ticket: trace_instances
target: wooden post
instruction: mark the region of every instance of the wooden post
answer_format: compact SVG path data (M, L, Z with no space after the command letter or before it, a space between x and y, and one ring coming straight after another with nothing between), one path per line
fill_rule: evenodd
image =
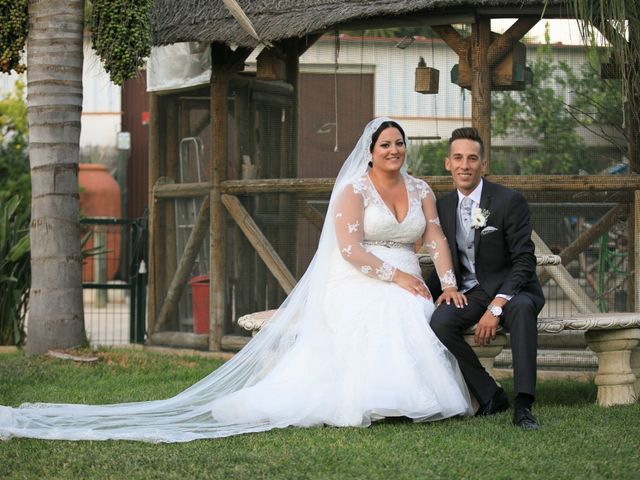
M491 158L491 91L492 87L491 72L487 57L491 41L490 18L486 17L479 17L476 23L472 24L472 48L471 52L472 62L471 68L472 72L472 124L478 131L484 142L484 158L488 164L485 174L489 172L489 166Z
M628 229L633 232L629 248L629 255L630 271L633 272L633 276L630 280L629 285L629 291L634 293L632 306L633 311L640 311L640 272L638 267L640 264L640 253L639 249L640 245L640 191L634 191L633 214L630 216Z
M220 351L225 315L225 288L226 236L224 207L221 202L220 183L226 179L227 133L227 100L229 75L221 68L214 68L212 77L211 90L212 131L213 147L210 179L211 178L213 185L210 198L211 221L210 228L210 291L209 295L210 305L210 327L209 350ZM212 60L216 62L212 44Z
M149 151L148 166L148 175L149 195L148 203L149 207L149 240L148 267L148 285L147 306L148 312L147 327L149 332L154 331L157 312L158 287L159 288L157 275L158 267L158 261L157 248L161 240L158 236L158 212L156 200L154 194L154 187L160 175L160 160L159 151L161 150L159 144L159 110L158 106L159 102L158 95L154 93L149 93L149 128L148 147Z
M163 254L162 258L163 266L161 271L162 287L159 298L165 299L176 271L178 260L176 245L176 210L174 201L168 201L161 204L162 215L161 220L162 224L160 229L163 246ZM165 170L163 174L170 181L175 183L178 178L179 164L178 137L179 133L178 98L171 95L167 100L165 112L166 130L164 147L165 151ZM173 318L167 327L173 330L177 330L179 326L179 319Z
M209 349L215 351L221 350L225 314L226 246L225 209L221 202L221 194L220 185L227 177L227 160L228 144L227 139L228 123L228 106L227 101L229 86L229 81L234 72L242 69L244 61L251 51L247 48L239 47L233 51L226 45L218 43L211 43L212 70L211 91L211 106L212 152L211 171L210 175L212 186L210 198L211 205L210 244L210 291L209 295L210 303L209 320L210 324L209 343Z
M627 102L629 108L627 112L628 124L627 132L628 134L628 150L627 154L629 163L629 173L640 173L640 87L638 82L640 82L640 64L636 63L635 65L631 65L627 68L628 84L627 82L629 100ZM640 31L637 27L637 22L629 22L629 39L627 45L627 50L632 49L637 49L640 41ZM630 54L627 61L632 61L632 57Z

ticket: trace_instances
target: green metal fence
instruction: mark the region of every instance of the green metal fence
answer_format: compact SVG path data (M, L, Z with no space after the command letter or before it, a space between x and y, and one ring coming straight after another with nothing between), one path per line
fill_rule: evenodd
M83 281L85 320L85 326L90 343L94 346L101 346L135 343L143 343L146 337L147 237L147 218L143 217L136 219L95 218L83 218L81 222L83 236L89 234L83 250L93 252L85 257L83 267Z

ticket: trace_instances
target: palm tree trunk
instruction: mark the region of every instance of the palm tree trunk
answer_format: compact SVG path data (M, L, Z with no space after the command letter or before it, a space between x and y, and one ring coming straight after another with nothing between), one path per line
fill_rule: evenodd
M26 351L31 354L45 353L51 348L67 348L83 344L86 340L84 325L82 289L82 266L79 225L78 169L82 103L83 23L83 0L29 0L29 32L27 41L29 149L32 189L32 217L30 230L32 281L27 332Z

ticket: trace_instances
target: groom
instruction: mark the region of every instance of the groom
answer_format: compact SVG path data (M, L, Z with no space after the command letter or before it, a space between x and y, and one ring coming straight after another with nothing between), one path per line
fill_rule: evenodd
M469 389L481 405L476 415L489 415L507 410L509 402L504 391L487 372L463 337L464 331L476 324L475 342L482 346L494 341L499 324L510 333L516 396L513 417L514 425L526 429L538 429L539 425L531 410L535 395L537 339L537 316L544 304L544 297L535 272L536 262L527 202L518 192L488 181L481 176L486 166L483 141L475 128L465 127L452 132L444 168L451 173L456 190L439 199L437 205L440 220L452 254L454 269L459 288L467 296L468 304L462 308L437 300L438 306L431 320L431 327L441 341L456 357ZM433 272L426 281L435 299L441 294L437 273Z

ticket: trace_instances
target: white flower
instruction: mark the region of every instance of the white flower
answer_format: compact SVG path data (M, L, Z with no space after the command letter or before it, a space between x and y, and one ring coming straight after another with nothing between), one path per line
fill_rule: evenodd
M488 218L489 218L490 214L489 210L479 208L475 208L472 214L472 228L477 229L486 227Z

